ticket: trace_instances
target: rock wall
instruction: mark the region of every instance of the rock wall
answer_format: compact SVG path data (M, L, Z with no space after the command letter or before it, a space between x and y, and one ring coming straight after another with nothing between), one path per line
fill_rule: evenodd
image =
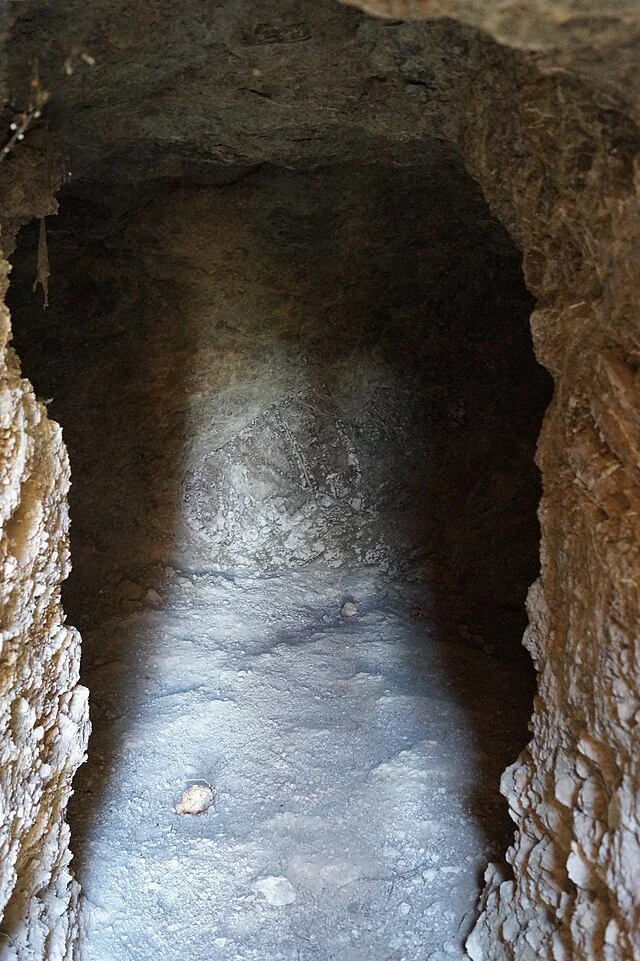
M516 877L501 884L490 874L485 911L469 946L473 959L620 959L640 956L638 865L640 861L638 716L640 680L637 577L639 560L637 407L637 375L640 328L638 310L638 206L635 185L636 158L622 158L609 139L604 112L596 101L572 108L564 101L555 132L528 119L526 93L507 126L485 115L482 134L466 145L469 164L504 218L520 236L525 254L525 276L540 305L531 319L538 357L555 376L555 394L540 441L537 459L543 473L541 579L529 596L531 625L525 639L538 670L539 684L530 750L505 775L502 784L519 831L509 858ZM495 183L495 159L485 147L493 135L501 138L509 167ZM568 131L581 129L582 161ZM545 156L555 176L555 184L537 166ZM519 169L514 139L530 162Z
M9 277L9 265L0 252L0 486L0 562L3 568L0 589L0 808L0 958L5 959L71 959L77 932L78 886L70 872L69 828L65 819L73 775L84 758L88 734L87 690L78 684L81 637L75 629L66 624L61 602L61 584L69 572L68 515L69 465L60 427L47 417L45 406L37 401L12 348L10 316L4 303ZM34 142L9 169L7 164L0 173L0 241L5 255L11 251L18 223L55 210L50 170Z
M349 3L374 15L401 20L433 20L439 18L452 19L482 30L505 46L533 53L540 70L576 76L597 87L624 100L637 117L640 107L640 14L636 0L508 0L501 2L494 0L345 0Z

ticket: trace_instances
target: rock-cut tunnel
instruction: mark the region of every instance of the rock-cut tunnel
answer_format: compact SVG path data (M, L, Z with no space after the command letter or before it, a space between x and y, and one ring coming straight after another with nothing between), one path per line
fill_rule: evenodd
M63 430L70 456L73 572L65 589L66 610L84 635L83 675L91 693L93 733L87 764L78 775L71 813L73 859L85 899L87 958L300 959L462 958L486 863L501 858L512 834L499 791L499 774L526 743L533 691L532 667L521 645L526 590L538 572L536 439L550 394L550 379L534 358L528 321L534 303L523 282L520 254L451 148L437 143L404 164L346 163L292 170L266 164L243 174L119 185L82 184L62 192L59 215L44 225L51 271L48 310L31 290L42 234L36 223L20 234L10 293L16 344L25 372ZM178 815L175 803L193 786L205 787L206 813Z
M261 0L29 0L0 6L0 297L0 397L0 961L603 961L640 959L639 803L640 339L639 312L640 9L636 0Z

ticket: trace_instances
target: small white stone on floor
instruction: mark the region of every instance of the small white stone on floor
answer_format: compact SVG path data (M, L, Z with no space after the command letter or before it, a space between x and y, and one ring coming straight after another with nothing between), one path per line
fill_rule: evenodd
M215 790L208 785L204 785L196 784L186 789L183 793L180 799L176 804L175 809L178 814L196 814L203 813L209 809L213 803L215 796Z
M357 614L358 609L356 604L350 601L346 601L342 607L341 612L342 617L351 617Z
M153 589L149 589L145 595L145 602L150 605L155 606L160 606L162 603L162 599L158 592Z
M256 892L261 896L269 903L276 906L284 906L292 903L297 899L297 894L288 879L284 877L269 876L259 880L255 884Z

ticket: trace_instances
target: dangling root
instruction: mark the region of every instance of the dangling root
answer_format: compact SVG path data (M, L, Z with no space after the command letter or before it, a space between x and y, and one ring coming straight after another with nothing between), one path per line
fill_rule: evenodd
M40 218L39 240L38 244L36 277L32 289L35 291L39 283L42 288L44 295L44 308L49 307L48 294L48 280L50 276L50 267L48 253L45 218Z

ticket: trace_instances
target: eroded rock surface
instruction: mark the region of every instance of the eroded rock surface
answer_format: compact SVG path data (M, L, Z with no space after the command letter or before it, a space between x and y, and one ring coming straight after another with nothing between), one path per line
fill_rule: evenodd
M429 20L443 18L451 19L479 28L504 45L534 54L537 65L544 71L570 73L581 77L590 85L624 100L637 115L640 110L640 11L635 0L613 0L605 3L601 0L507 0L501 3L494 0L346 0L352 5L379 16L399 20Z
M299 165L351 158L423 161L434 137L454 142L492 207L523 249L527 284L539 301L532 323L539 358L555 376L555 394L540 441L538 458L543 474L541 578L530 597L531 626L526 637L540 675L533 743L503 782L519 832L510 856L515 879L491 875L484 913L469 946L474 959L614 961L640 956L637 865L640 858L637 712L639 687L637 570L639 561L637 368L640 355L638 260L637 4L629 2L576 4L461 2L382 4L374 10L402 17L427 15L464 18L465 27L447 19L430 24L376 21L330 4L269 3L262 8L233 4L185 6L177 18L174 4L33 4L21 7L14 33L11 93L19 107L36 53L54 97L49 120L80 178L110 179L209 174L214 183L235 176L264 161ZM96 60L95 70L82 59L83 51ZM492 32L502 47L475 28Z
M7 308L2 309L2 369L0 387L0 416L2 431L0 517L1 526L2 604L0 667L2 746L0 754L0 791L2 810L0 897L3 915L2 958L65 958L76 936L78 887L70 873L69 830L65 817L73 776L84 755L88 731L86 690L79 685L79 633L66 624L60 600L61 582L69 571L67 494L69 485L69 466L59 427L47 418L45 408L36 401L28 381L23 380L13 351L7 345L10 329ZM6 265L3 261L2 287L6 289Z

